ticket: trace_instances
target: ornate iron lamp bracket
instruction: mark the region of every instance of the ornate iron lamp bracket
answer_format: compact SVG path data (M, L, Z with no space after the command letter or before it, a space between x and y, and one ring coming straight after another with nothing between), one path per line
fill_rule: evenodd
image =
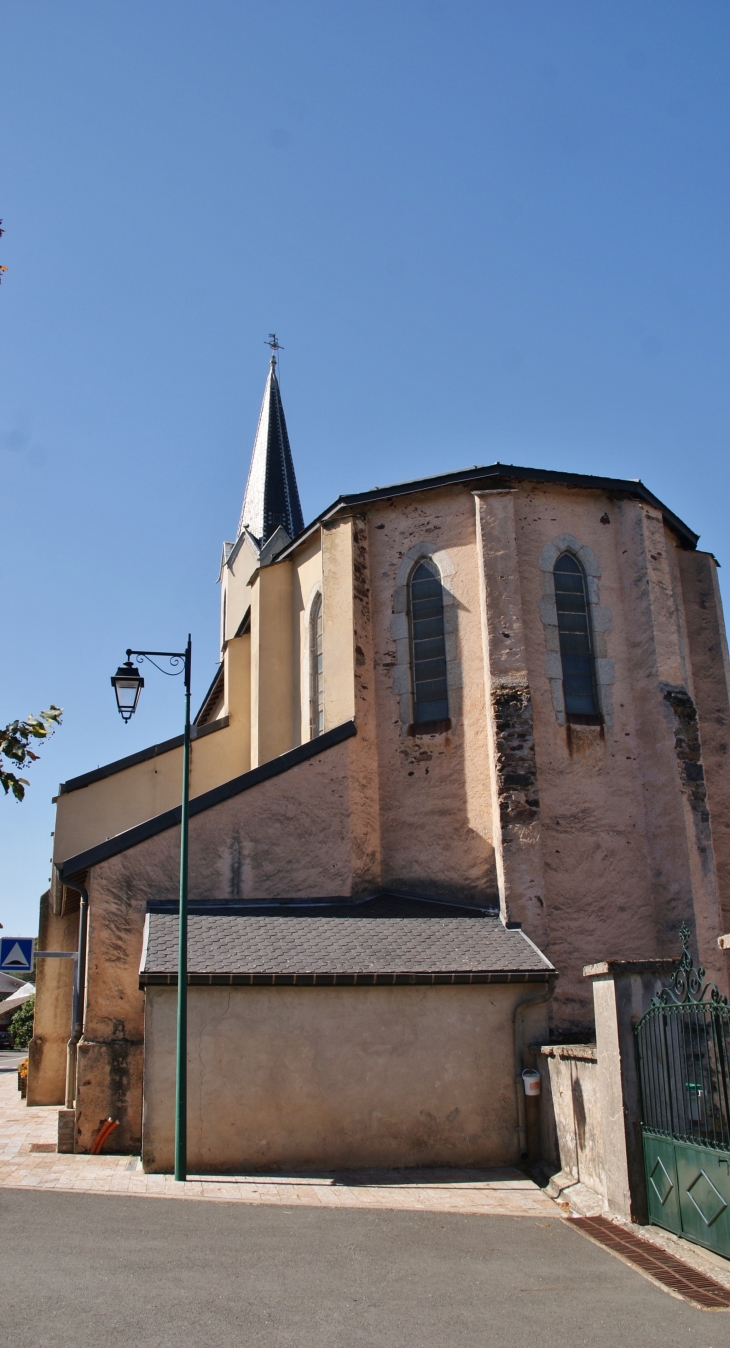
M651 1008L674 1005L691 1005L708 1002L721 1006L728 1006L728 998L720 992L716 984L712 983L704 984L705 970L700 964L696 968L689 948L690 930L684 921L679 930L679 936L682 947L682 954L679 968L672 974L669 987L664 989L651 1000Z

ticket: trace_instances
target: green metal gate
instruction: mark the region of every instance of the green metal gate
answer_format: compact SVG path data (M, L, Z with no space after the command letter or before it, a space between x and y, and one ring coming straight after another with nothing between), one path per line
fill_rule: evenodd
M690 932L684 923L680 930L683 952L679 968L672 977L670 986L653 999L650 1008L635 1028L642 1103L642 1134L650 1221L730 1259L730 1005L714 985L703 985L705 969L694 967L688 945Z

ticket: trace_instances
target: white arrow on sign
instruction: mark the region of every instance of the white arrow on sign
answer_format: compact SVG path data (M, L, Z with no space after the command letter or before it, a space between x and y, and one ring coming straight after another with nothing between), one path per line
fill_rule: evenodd
M27 969L30 968L29 962L17 941L3 961L3 968L14 967Z

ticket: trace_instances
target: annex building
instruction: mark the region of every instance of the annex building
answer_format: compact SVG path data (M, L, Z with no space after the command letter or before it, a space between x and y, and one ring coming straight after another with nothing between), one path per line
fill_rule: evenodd
M680 922L689 923L708 975L724 987L728 977L716 939L730 928L730 816L728 659L715 562L694 533L641 483L495 464L339 498L308 526L302 517L274 357L271 362L238 529L221 554L221 665L196 717L192 755L190 845L189 1143L191 1169L509 1163L525 1149L519 1078L535 1044L587 1036L593 1013L583 967L607 958L648 960L673 955ZM104 1119L119 1119L111 1149L142 1152L147 1169L172 1168L176 936L182 739L173 739L64 783L57 799L53 885L41 901L40 948L79 950L77 987L70 960L40 961L28 1103L64 1104L75 1110L75 1148L88 1151Z

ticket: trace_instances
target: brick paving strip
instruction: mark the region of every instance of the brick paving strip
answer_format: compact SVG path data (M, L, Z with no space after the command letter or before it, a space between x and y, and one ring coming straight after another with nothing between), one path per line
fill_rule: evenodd
M654 1244L642 1238L629 1229L604 1217L592 1217L572 1217L571 1224L598 1244L609 1250L665 1288L701 1309L710 1310L730 1310L730 1289Z

